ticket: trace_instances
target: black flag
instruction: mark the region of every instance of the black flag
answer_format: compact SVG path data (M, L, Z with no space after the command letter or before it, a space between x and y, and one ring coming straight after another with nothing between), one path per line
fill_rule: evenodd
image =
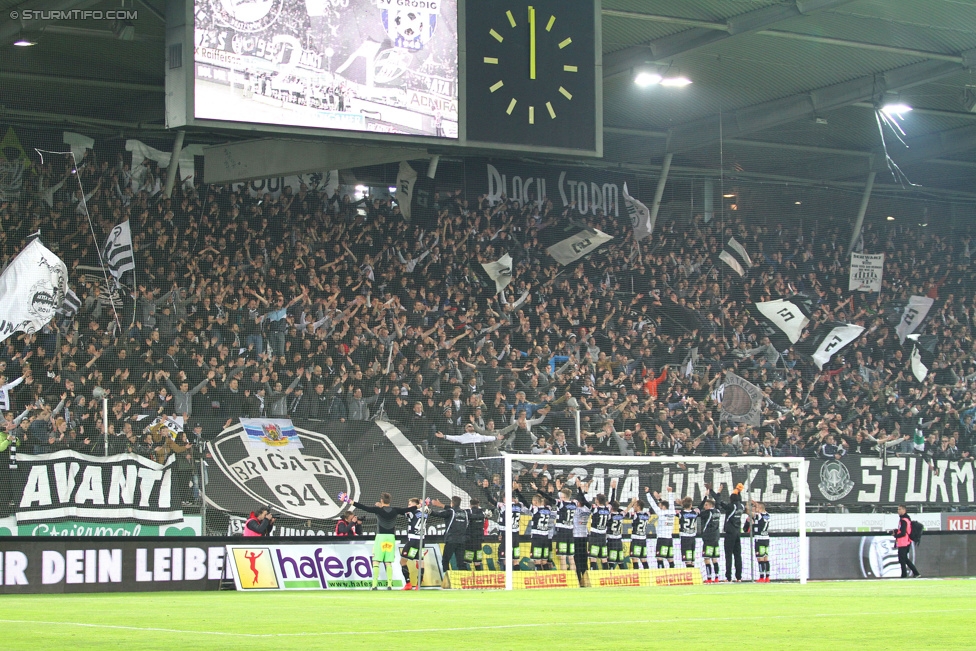
M938 340L937 335L910 335L906 338L913 341L913 348L910 360L911 369L914 375L919 382L923 382L927 376L934 362Z
M424 175L418 175L413 187L413 192L411 198L411 222L426 231L432 231L437 229L437 213L435 207L435 181Z

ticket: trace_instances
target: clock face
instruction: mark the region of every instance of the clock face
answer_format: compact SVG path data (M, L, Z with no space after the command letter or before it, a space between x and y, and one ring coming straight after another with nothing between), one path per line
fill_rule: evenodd
M515 2L475 0L467 3L466 26L467 134L470 141L498 142L584 150L596 150L595 45L595 16L593 0L534 0Z

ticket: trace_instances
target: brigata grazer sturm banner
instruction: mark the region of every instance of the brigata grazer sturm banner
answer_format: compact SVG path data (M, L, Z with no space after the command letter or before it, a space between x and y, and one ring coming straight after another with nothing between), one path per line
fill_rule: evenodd
M914 456L883 459L871 456L852 456L837 460L809 460L807 483L808 503L879 504L901 504L940 506L976 503L976 470L972 461L937 460L932 468L922 459ZM726 492L738 483L743 483L748 492L748 498L764 502L773 509L797 504L800 486L797 467L784 464L747 464L737 461L686 463L666 462L636 467L632 456L627 458L628 463L587 463L579 461L563 461L555 455L548 471L555 476L572 472L590 483L589 496L610 492L609 479L618 478L618 502L626 502L635 497L643 497L645 487L658 492L671 485L677 497L690 496L698 503L704 498L707 484L724 484Z
M424 477L426 472L428 496L446 501L458 494L466 504L470 497L468 491L442 472L443 464L426 464L424 456L397 427L389 423L368 421L344 423L294 420L293 425L302 446L254 445L246 430L238 423L227 428L207 448L213 458L208 467L206 498L209 505L233 514L245 514L262 505L269 505L275 513L300 520L328 520L336 518L345 506L337 502L338 492L348 493L353 500L374 504L382 492L391 492L397 505L424 494Z

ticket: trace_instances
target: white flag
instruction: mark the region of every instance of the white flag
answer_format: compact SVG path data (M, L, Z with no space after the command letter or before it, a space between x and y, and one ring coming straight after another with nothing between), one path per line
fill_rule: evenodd
M779 299L771 301L755 303L756 308L788 337L791 343L795 344L800 338L803 328L810 322L797 305L787 300Z
M129 221L128 220L116 226L110 234L103 251L104 260L111 275L118 281L126 271L135 270L133 250Z
M864 254L851 252L851 258L849 284L849 291L876 292L881 292L883 270L885 254Z
M628 191L627 183L625 181L623 189L623 196L627 212L633 225L635 241L640 241L651 235L654 228L654 224L651 219L651 214L647 206L630 195Z
M7 267L0 276L0 342L19 331L32 334L51 321L63 303L67 286L67 270L65 264L38 240L34 239Z
M501 292L512 282L513 260L509 254L505 254L498 261L481 264L487 274L496 284L496 294Z
M831 359L831 357L857 338L864 332L865 328L859 326L847 324L839 324L830 331L820 342L812 357L818 368L822 370L824 365Z
M411 217L411 205L414 189L418 174L405 160L400 165L397 178L396 187L395 199L405 220L410 221Z
M94 140L84 135L72 132L63 132L63 142L70 146L71 151L74 156L75 164L80 164L85 156L87 150L94 149Z
M613 237L596 229L581 231L549 247L546 251L561 264L568 265L594 251L605 242L611 241Z
M906 337L914 332L925 319L934 302L934 298L912 295L908 301L896 330L900 343L904 344Z

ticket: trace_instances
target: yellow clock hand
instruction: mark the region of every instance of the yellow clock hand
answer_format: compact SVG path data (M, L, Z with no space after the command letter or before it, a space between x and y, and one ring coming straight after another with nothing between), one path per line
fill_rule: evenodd
M531 80L536 80L536 14L534 6L529 6L528 9L529 14L528 16L530 32L530 68L529 75Z

